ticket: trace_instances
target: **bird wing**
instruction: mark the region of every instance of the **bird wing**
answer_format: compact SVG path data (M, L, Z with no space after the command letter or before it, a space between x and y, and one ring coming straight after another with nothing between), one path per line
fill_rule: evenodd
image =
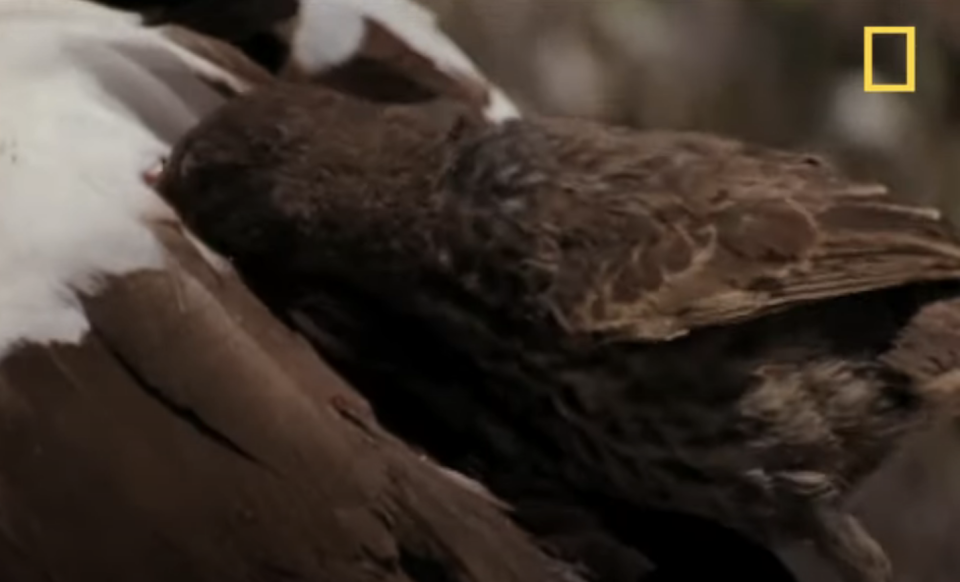
M678 337L696 328L753 318L800 303L925 281L960 277L960 246L954 233L936 210L898 202L883 186L855 183L819 157L763 148L700 134L628 131L574 120L507 125L465 147L446 177L448 210L456 213L449 236L461 257L462 277L483 295L506 298L503 307L523 316L546 311L569 331L655 341ZM520 287L524 300L510 294ZM496 291L497 284L514 290Z
M208 582L272 578L357 581L373 576L396 581L415 578L419 559L459 580L545 581L554 579L553 566L495 505L457 482L379 428L367 404L316 356L307 343L273 318L233 274L212 270L172 221L150 228L165 253L162 267L109 278L97 290L79 295L88 329L72 343L22 342L0 359L0 474L6 508L0 518L0 579L23 582L109 580Z
M442 31L433 12L412 0L195 0L142 9L146 21L152 24L177 25L235 44L266 67L291 81L315 81L370 99L389 102L416 102L444 96L474 105L493 122L518 117L518 110L505 93L480 72L469 57Z
M228 97L245 90L259 80L246 76L250 69L227 70L177 42L190 34L142 27L138 16L87 3L64 0L0 0L0 161L0 312L5 314L0 325L0 354L22 340L74 341L86 325L75 293L95 285L101 277L155 267L162 261L159 247L142 225L143 220L169 216L172 212L149 188L142 175L168 153L172 143ZM209 40L206 53L233 54L236 50Z
M317 358L310 348L253 299L230 269L208 260L140 175L242 79L174 43L162 30L144 29L135 18L74 0L0 0L0 428L0 491L5 508L0 517L0 579L20 582L114 580L206 582L277 577L315 580L406 579L417 575L405 570L426 562L461 579L548 580L551 565L497 508L455 482L381 431L364 403Z
M419 100L430 95L443 95L479 105L489 120L498 121L518 117L518 110L506 95L480 72L471 60L439 27L434 13L412 0L301 0L298 14L284 29L290 43L290 59L283 74L290 78L318 78L365 95L392 100Z

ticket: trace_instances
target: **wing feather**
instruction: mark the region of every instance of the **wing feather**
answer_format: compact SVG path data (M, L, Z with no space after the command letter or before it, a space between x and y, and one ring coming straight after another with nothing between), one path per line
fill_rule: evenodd
M497 281L520 281L524 300L504 294L505 309L547 312L570 331L657 341L680 336L696 328L753 318L802 303L918 282L960 277L960 248L953 230L935 210L899 202L883 186L854 183L824 160L808 155L784 152L694 133L634 132L577 121L548 121L498 128L462 150L446 179L448 209L455 213L452 254L471 258L463 263L464 280L473 280L482 294L496 296Z
M473 62L440 28L435 14L413 0L302 0L299 14L286 29L291 48L290 62L283 74L289 77L318 77L363 93L375 93L383 89L375 85L391 85L390 80L411 82L432 94L448 96L478 105L490 121L502 121L519 117L518 109L511 100L478 69Z
M360 398L244 288L238 277L213 273L175 226L161 225L155 231L167 254L164 268L122 275L82 300L91 324L82 341L72 345L21 345L0 362L0 497L8 507L0 515L0 556L13 552L17 559L0 561L0 579L28 582L106 580L209 582L279 578L350 581L411 579L416 573L404 571L405 556L422 554L459 580L538 581L553 579L552 564L497 508L455 482L380 429Z
M161 251L142 221L171 213L145 182L142 174L167 154L174 141L225 100L227 94L243 90L259 81L219 66L170 39L168 29L146 29L134 15L75 0L0 0L0 169L0 311L5 314L0 325L0 356L20 340L76 341L87 327L75 293L97 284L102 277L160 265Z

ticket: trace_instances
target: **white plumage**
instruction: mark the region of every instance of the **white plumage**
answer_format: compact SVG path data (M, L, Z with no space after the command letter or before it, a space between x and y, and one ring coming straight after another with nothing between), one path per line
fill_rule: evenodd
M167 152L175 139L224 99L203 78L242 82L163 37L162 31L143 28L138 17L77 0L0 0L0 315L0 357L18 342L77 342L88 328L76 293L89 290L106 276L163 266L163 252L143 221L171 215L143 180L141 174Z
M223 93L240 93L251 87L239 72L229 71L178 44L163 28L146 28L140 16L82 0L0 0L0 358L19 343L78 342L89 328L77 293L93 291L106 277L163 267L163 252L146 223L155 219L176 220L172 213L143 179L143 174L164 157L177 139L227 98ZM413 51L453 78L468 78L490 88L487 115L499 120L517 116L516 108L436 26L433 14L408 0L303 0L291 40L294 57L311 67L328 68L356 52L369 20L391 31Z

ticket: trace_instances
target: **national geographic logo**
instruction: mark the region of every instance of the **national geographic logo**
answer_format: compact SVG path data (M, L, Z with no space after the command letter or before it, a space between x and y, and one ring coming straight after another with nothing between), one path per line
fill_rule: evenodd
M897 27L864 27L864 91L869 92L915 92L916 86L916 42L915 27L901 26ZM873 78L874 67L873 60L873 52L874 36L881 35L904 35L906 42L906 81L901 84L875 84Z

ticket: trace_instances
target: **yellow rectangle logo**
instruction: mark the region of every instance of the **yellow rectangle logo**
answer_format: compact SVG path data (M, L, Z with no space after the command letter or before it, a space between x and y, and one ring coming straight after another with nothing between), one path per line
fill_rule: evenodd
M915 27L901 26L897 27L864 27L864 91L869 92L915 92L916 82L916 32ZM906 60L907 76L905 84L873 84L873 37L878 34L903 34L906 38L907 51Z

